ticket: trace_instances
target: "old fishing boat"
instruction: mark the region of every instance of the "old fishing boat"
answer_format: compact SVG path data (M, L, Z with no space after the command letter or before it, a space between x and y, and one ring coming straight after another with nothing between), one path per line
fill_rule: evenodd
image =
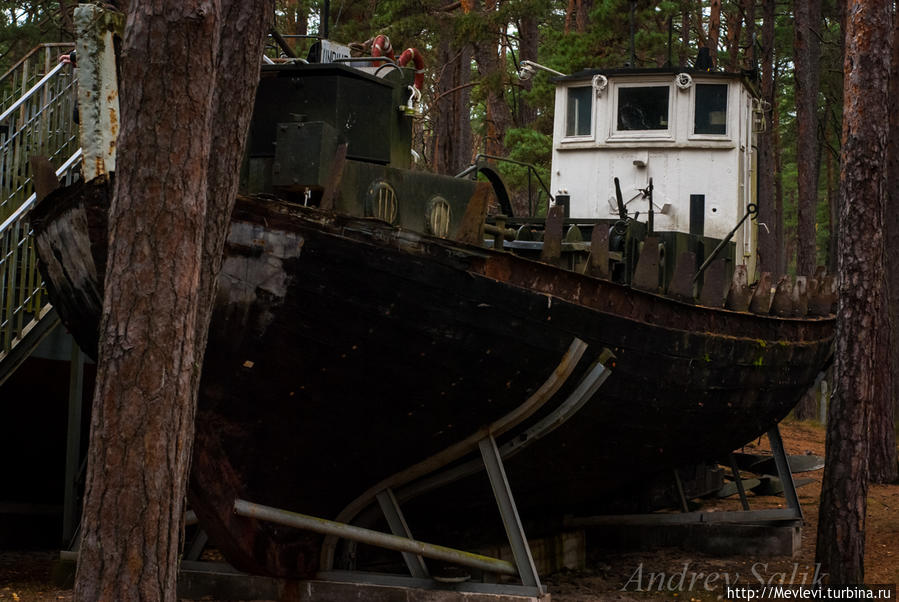
M416 88L413 70L380 58L380 66L359 58L326 63L289 62L263 66L239 198L233 216L203 370L190 501L209 536L236 567L257 573L305 577L332 563L334 546L315 531L285 527L234 512L236 499L350 523L385 490L420 514L439 508L431 527L455 515L481 525L482 486L467 477L479 440L495 441L524 521L594 508L615 488L636 478L727 453L768 430L786 415L828 360L834 330L832 280L827 277L771 280L768 274L755 275L754 139L760 117L752 87L742 75L685 70L591 71L558 78L549 214L516 216L495 172L483 163L457 178L414 170L410 150ZM34 210L33 223L50 295L61 316L86 351L95 354L105 258L106 188L90 183L51 194ZM320 56L341 56L341 48L326 42ZM493 186L467 177L484 172Z

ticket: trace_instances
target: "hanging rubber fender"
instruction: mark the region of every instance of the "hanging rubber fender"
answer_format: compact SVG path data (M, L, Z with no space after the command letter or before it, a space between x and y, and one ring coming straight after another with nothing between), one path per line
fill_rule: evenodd
M380 34L373 39L371 49L371 57L379 57L383 56L392 60L395 58L395 54L390 42L389 37L383 34ZM374 62L373 65L377 66L384 63Z
M424 75L424 61L421 52L414 48L406 48L401 54L397 62L398 66L405 67L411 60L415 69L414 81L413 86L420 91L422 90Z
M477 171L485 176L491 185L493 189L502 212L508 216L513 217L514 215L510 199L504 183L499 173L493 167L486 165L479 165Z

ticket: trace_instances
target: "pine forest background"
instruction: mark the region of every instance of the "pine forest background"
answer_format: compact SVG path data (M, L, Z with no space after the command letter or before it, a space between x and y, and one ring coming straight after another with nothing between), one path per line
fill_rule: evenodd
M833 266L834 210L838 188L842 82L841 55L841 7L839 2L774 2L770 0L709 1L545 0L331 0L328 37L340 43L361 42L386 33L398 54L406 47L418 48L425 57L424 113L416 129L415 144L422 168L453 174L469 166L478 153L504 156L535 165L548 183L553 111L553 87L550 74L540 73L525 82L517 74L521 60L529 59L566 74L587 68L614 68L629 65L630 15L632 5L636 67L692 66L700 46L708 47L718 70L751 72L763 91L765 75L774 92L766 116L767 134L773 144L773 198L759 198L773 210L765 224L777 247L776 262L764 266L775 272L796 272L800 236L797 155L798 136L796 64L802 64L795 45L794 14L811 6L810 41L819 47L818 77L813 134L818 176L813 208L814 264ZM37 43L73 40L72 12L76 2L57 2L0 2L0 69L4 72ZM320 34L321 1L278 0L275 16L278 30L288 37ZM508 185L521 207L526 203L527 169L504 163L501 167ZM299 57L306 55L313 39L289 37ZM773 32L764 33L773 12Z

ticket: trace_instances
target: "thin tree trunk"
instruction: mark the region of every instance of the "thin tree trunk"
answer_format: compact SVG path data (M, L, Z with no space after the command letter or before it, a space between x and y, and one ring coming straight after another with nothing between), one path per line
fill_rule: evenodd
M782 216L777 207L775 185L775 173L777 169L775 150L776 123L774 116L774 40L775 0L764 0L763 8L764 16L762 31L762 44L763 48L761 74L761 92L762 98L771 112L765 116L768 120L767 129L758 139L758 190L759 222L766 225L759 229L759 270L774 273L781 273L778 249L779 234L782 227Z
M73 18L73 12L76 2L72 1L60 0L59 5L62 32L59 41L71 41L75 34L75 30Z
M876 371L884 369L877 355L876 339L882 326L884 269L883 252L883 212L885 177L883 164L889 123L887 95L888 88L891 3L886 0L848 0L846 14L846 41L844 67L844 109L843 113L839 264L840 282L836 357L838 373L835 396L831 401L827 424L826 458L819 517L816 557L833 584L864 583L865 522L868 481L869 420L877 389Z
M817 100L819 88L820 44L817 33L821 24L821 0L794 0L794 55L796 91L797 132L797 229L797 274L811 276L816 268L816 220L819 165L817 131Z
M713 68L717 68L718 64L718 49L720 33L721 0L711 0L710 5L710 12L708 38L708 45L711 61Z
M474 41L474 57L476 61L478 70L486 89L485 140L485 150L487 154L502 156L506 154L504 143L505 133L512 123L512 116L506 99L505 62L499 52L500 44L499 32L487 34L486 39ZM496 10L496 0L488 0L484 9L484 18L492 17L491 13Z
M825 162L827 185L827 193L829 212L829 219L830 241L828 248L828 258L827 269L829 273L834 274L837 272L838 260L838 224L839 198L838 167L835 163L834 157L832 153L828 151Z
M472 138L470 114L471 49L467 43L460 50L453 46L452 41L447 37L440 41L437 48L437 64L442 65L435 84L437 95L432 103L434 127L433 145L431 153L437 173L454 174L470 164L472 157Z
M741 58L740 53L740 42L742 34L743 22L743 17L739 7L734 6L732 12L726 13L726 19L727 27L726 34L727 70L731 72L738 72Z
M786 273L787 244L784 223L784 198L783 175L783 162L780 131L780 115L779 108L775 102L772 108L773 145L774 150L775 176L774 184L775 188L775 213L777 217L776 245L777 256L776 260L777 266L776 273ZM776 67L774 73L775 89L776 89L779 76L779 71Z
M258 71L266 20L272 13L271 2L227 0L219 2L162 0L152 3L131 3L123 41L120 90L122 128L118 142L117 175L109 223L109 245L96 391L94 399L80 553L74 596L80 600L174 600L180 537L193 438L197 387L202 363L216 274L231 208Z
M305 8L300 6L299 0L285 0L283 10L285 15L286 29L283 33L295 35L306 35L308 32L308 18ZM289 43L294 52L298 53L303 43L303 38L292 38Z
M586 33L589 27L589 13L593 5L593 0L577 0L576 23L576 29L578 33Z
M519 48L520 52L519 59L537 61L537 57L539 41L539 31L537 21L533 16L523 16L520 20L518 28L520 40ZM517 114L516 127L522 127L533 123L537 117L537 110L523 99L519 103ZM533 83L531 79L520 82L521 89L525 91L531 90Z
M682 12L682 23L681 27L682 35L682 43L679 48L679 66L686 67L690 58L688 54L690 46L690 13L687 9Z
M899 368L899 339L896 327L899 316L899 261L885 262L885 287L886 301L884 321L886 326L878 333L883 336L879 347L882 357L889 358L889 368L878 371L883 379L872 412L870 430L871 434L870 475L871 481L877 483L894 482L898 479L895 425L895 410L899 395L899 378L893 376ZM894 111L889 112L889 135L887 140L886 169L886 207L884 211L884 238L887 249L899 249L899 216L895 213L899 203L899 141L899 115ZM893 16L892 45L889 86L889 98L897 98L899 93L899 18Z
M757 0L742 0L741 5L745 19L746 28L745 35L748 49L745 56L747 68L751 70L757 69L756 34L756 16Z

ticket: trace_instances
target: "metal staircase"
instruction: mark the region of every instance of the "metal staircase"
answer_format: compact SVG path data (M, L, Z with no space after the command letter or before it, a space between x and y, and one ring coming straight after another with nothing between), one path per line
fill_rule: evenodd
M33 246L28 215L34 203L30 156L46 156L57 168L57 175L69 179L77 176L80 154L78 131L73 115L76 104L75 77L71 67L57 63L57 56L74 45L56 43L37 46L0 78L0 385L30 355L43 337L59 320L46 298Z

